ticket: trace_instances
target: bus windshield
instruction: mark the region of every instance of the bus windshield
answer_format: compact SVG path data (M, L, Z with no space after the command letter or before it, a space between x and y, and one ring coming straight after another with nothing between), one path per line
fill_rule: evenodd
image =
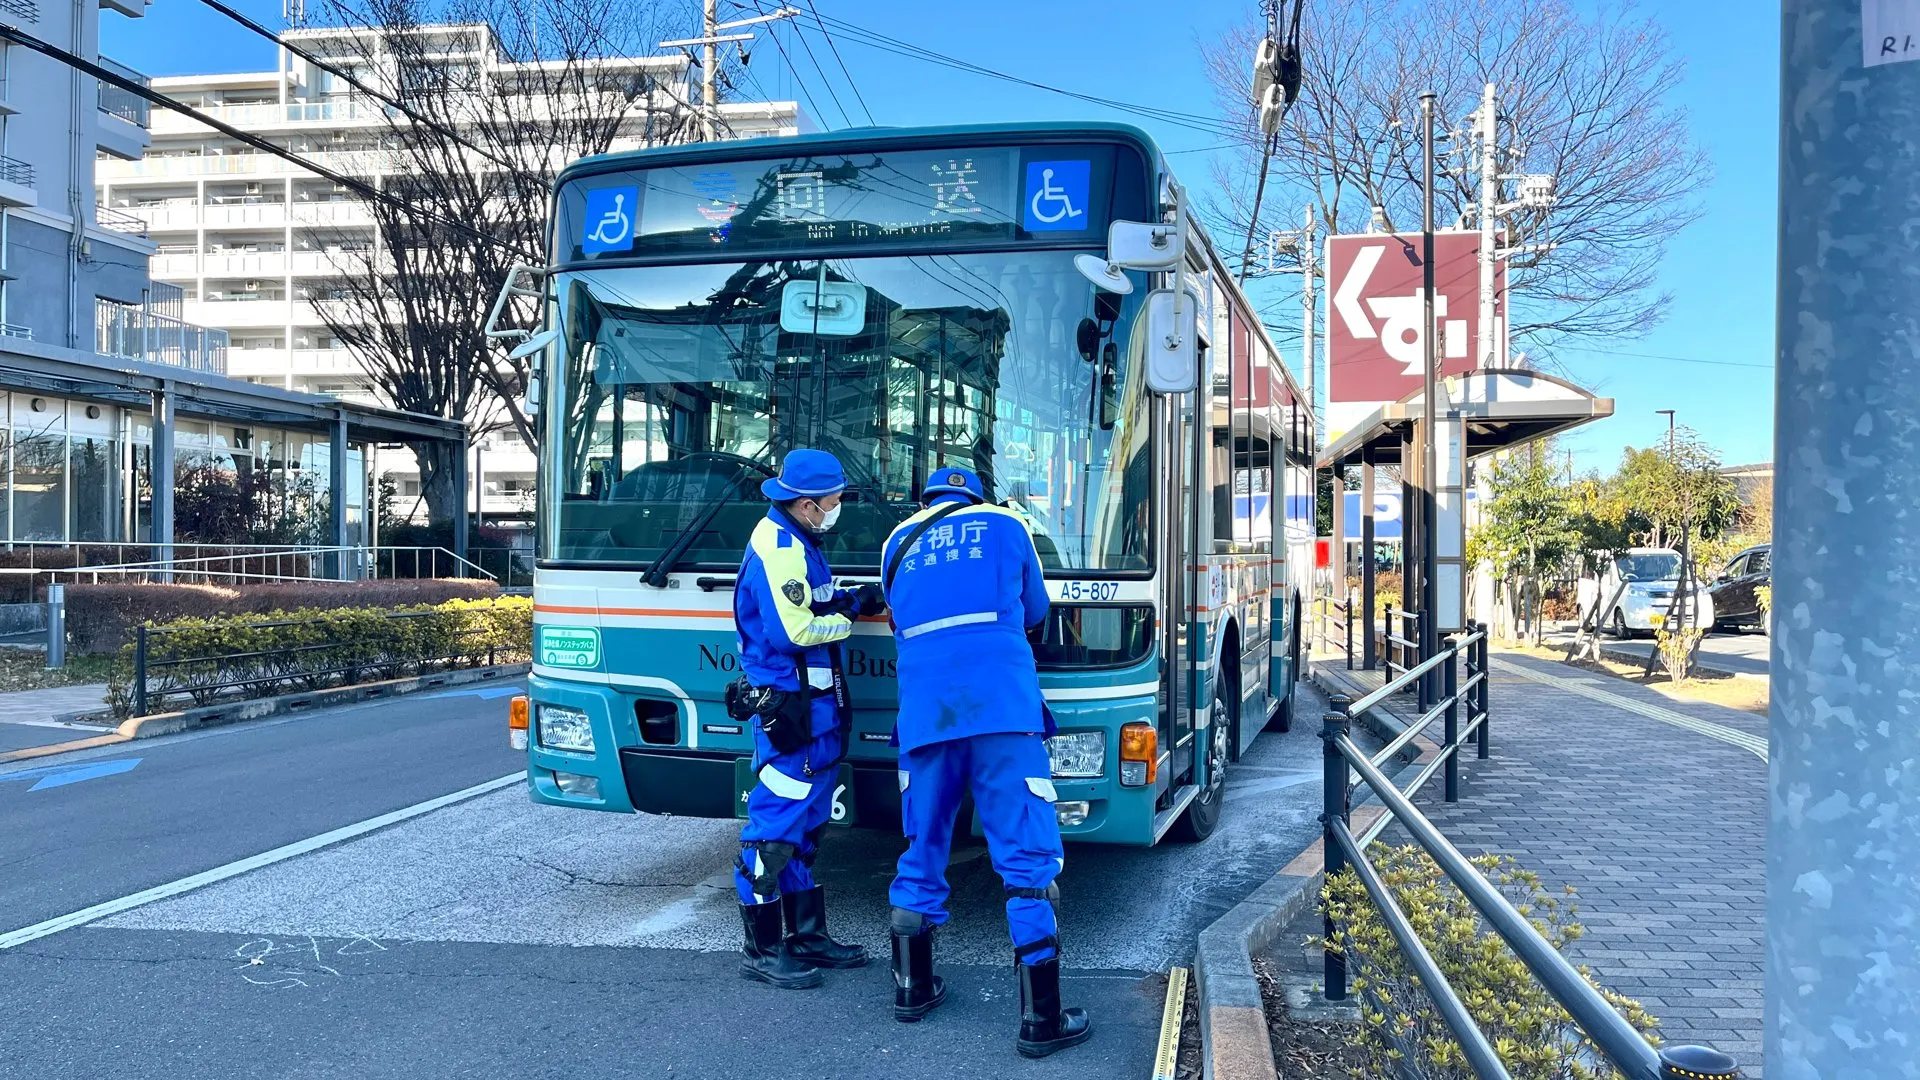
M541 556L553 563L648 565L696 523L705 522L674 568L733 569L766 505L758 486L787 450L806 445L835 453L848 473L845 509L823 548L835 567L876 569L885 536L913 510L932 470L957 465L977 470L991 499L1025 519L1048 569L1141 572L1149 567L1150 444L1128 339L1143 288L1124 298L1096 292L1072 265L1073 252L1056 250L850 258L773 257L739 262L595 269L557 275L559 345L550 351Z

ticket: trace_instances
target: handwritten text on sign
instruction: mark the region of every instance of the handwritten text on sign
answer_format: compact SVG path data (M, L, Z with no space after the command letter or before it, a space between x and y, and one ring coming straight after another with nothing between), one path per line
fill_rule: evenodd
M1862 28L1864 64L1870 67L1906 61L1920 61L1920 0L1862 0Z

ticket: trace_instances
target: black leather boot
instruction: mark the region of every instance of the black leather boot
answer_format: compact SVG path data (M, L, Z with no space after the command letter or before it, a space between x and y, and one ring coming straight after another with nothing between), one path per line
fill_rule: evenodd
M783 940L781 906L774 902L740 906L745 934L743 975L783 989L806 989L820 986L824 980L822 972L790 955Z
M1030 1058L1039 1058L1086 1041L1091 1032L1091 1022L1085 1010L1078 1008L1062 1009L1060 993L1060 959L1056 955L1037 964L1017 963L1020 985L1022 1019L1017 1046L1019 1053Z
M823 887L817 885L804 891L783 893L779 901L786 920L787 934L785 941L788 954L797 960L819 968L846 969L863 967L870 961L869 953L863 946L840 943L828 936Z
M917 1022L942 1003L946 995L944 981L933 973L933 928L928 927L914 933L904 933L896 926L892 933L892 964L896 992L894 1012L899 1022Z

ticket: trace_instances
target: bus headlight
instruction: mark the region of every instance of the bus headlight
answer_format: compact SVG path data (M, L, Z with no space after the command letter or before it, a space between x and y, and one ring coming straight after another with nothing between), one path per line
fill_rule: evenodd
M1106 745L1104 731L1089 731L1059 734L1047 740L1052 776L1062 778L1099 778L1103 773Z
M543 748L580 753L594 753L595 746L591 723L586 713L580 710L561 706L542 704L537 707L537 731L539 743Z

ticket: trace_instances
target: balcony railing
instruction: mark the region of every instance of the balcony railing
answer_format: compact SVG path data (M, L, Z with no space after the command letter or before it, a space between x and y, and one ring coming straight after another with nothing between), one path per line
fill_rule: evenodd
M4 322L0 322L0 337L32 340L33 332L31 328L23 325Z
M204 328L148 309L101 299L96 302L97 351L104 355L168 365L195 371L225 374L229 334L224 330Z
M38 9L36 4L30 0L0 0L0 11L14 16L23 22L38 22Z
M0 180L24 186L32 186L34 182L34 172L32 166L26 162L5 156L0 156Z
M98 88L98 110L116 116L144 129L150 126L150 103L145 99L121 87L100 80ZM102 56L97 58L99 66L116 75L145 87L151 85L148 76Z
M145 237L149 235L149 228L145 219L115 208L102 205L97 205L95 213L95 220L101 228L134 236Z

